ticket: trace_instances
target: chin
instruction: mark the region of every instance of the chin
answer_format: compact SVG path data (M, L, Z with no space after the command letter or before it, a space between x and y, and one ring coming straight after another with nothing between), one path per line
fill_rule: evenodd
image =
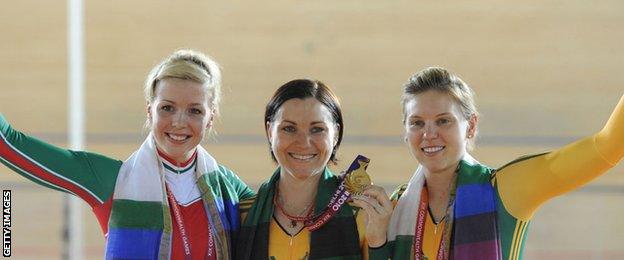
M435 161L427 160L427 158L423 158L422 160L419 160L419 164L421 165L431 172L436 172L442 170L446 167L445 163L440 161Z
M185 156L191 149L187 149L179 147L166 147L163 149L164 148L160 148L162 152L163 152L168 156L174 159L179 160L183 160L183 159Z
M320 174L323 171L321 170L315 169L317 170L305 169L288 169L288 171L290 174L291 175L297 179L304 180L312 176Z

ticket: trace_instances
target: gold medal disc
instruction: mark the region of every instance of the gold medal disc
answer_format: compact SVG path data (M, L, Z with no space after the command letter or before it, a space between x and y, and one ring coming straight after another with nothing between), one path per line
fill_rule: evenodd
M366 171L368 164L368 159L364 160L358 157L356 160L359 165L358 167L346 175L345 180L345 187L350 193L354 195L358 195L362 193L366 187L372 184L371 178Z

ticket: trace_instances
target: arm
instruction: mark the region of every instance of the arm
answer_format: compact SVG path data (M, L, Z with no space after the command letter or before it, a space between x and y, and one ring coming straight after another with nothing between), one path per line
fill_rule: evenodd
M256 193L239 178L234 172L227 168L223 166L219 166L224 174L226 179L232 186L238 197L238 200L242 202L242 201L250 199L255 199Z
M362 255L362 259L369 260L367 259L374 260L389 259L390 253L389 248L386 243L378 247L370 247L365 235L366 234L367 218L366 213L361 210L357 210L355 217L356 217L356 222L359 235L361 249Z
M382 260L391 259L392 254L394 250L394 245L395 241L385 241L387 242L378 247L368 247L365 255L369 258L364 259L378 260ZM392 209L396 207L399 199L405 191L407 187L407 183L406 183L399 186L394 190L390 196L390 200ZM364 243L368 245L368 242Z
M66 150L46 143L40 140L33 138L13 129L0 113L0 161L12 170L36 183L46 187L77 195L93 207L101 204L112 195L118 170L122 162L92 153Z
M360 214L365 216L366 229L365 236L367 243L367 245L373 248L379 248L386 244L387 240L387 229L393 209L393 205L383 188L375 185L370 185L363 191L361 195L353 195L351 204L360 208L365 214Z
M529 220L537 208L548 199L575 189L599 176L615 165L624 155L624 96L623 96L603 129L594 135L580 140L552 152L531 157L522 158L505 166L498 170L495 179L497 187L505 208L515 217L522 220Z

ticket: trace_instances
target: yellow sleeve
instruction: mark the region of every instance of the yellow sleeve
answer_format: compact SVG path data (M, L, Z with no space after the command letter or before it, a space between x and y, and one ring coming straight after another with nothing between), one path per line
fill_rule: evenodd
M582 139L552 152L532 157L522 158L503 167L496 174L496 182L501 199L506 209L512 216L525 221L529 220L540 205L549 199L567 192L587 183L605 172L616 164L624 155L624 96L623 96L603 129L595 135Z
M614 166L624 157L624 96L622 96L618 104L603 129L595 135L595 141L597 149L607 162Z

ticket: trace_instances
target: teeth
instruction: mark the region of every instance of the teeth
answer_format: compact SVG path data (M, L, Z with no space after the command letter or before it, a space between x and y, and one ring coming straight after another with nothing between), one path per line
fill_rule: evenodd
M184 140L189 136L185 135L181 135L167 134L169 137L177 141L182 141Z
M443 147L441 146L437 146L433 147L428 147L422 148L424 152L428 153L432 153L437 152L443 149Z
M291 153L290 155L295 158L301 160L305 160L313 158L316 155L303 155L293 154Z

